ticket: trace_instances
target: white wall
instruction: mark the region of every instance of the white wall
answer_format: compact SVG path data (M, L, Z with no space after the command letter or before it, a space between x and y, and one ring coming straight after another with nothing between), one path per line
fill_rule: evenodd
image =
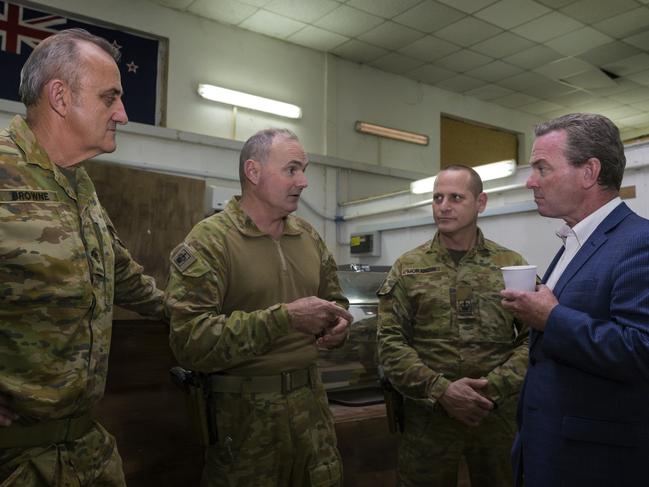
M521 253L529 263L538 265L541 276L562 244L554 233L562 224L561 220L545 218L538 215L531 192L523 187L530 171L529 167L519 167L515 176L502 180L489 182L485 186L488 191L503 186L506 190L490 192L487 209L478 222L486 237ZM347 247L338 258L340 263L359 262L378 265L390 265L404 252L431 239L436 230L432 217L429 195L413 195L403 194L375 200L370 204L360 203L343 207L343 216L349 217L339 241L348 241L349 235L357 233L380 232L381 255L377 257L352 257ZM636 187L636 197L624 201L630 208L645 218L649 218L649 144L645 143L626 147L627 165L622 185Z

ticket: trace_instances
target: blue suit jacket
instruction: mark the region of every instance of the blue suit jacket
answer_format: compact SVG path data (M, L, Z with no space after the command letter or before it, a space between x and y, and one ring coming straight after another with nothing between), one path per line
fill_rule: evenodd
M529 366L521 393L518 412L519 430L512 451L512 457L517 486L523 474L526 487L588 486L617 487L649 485L649 341L649 221L636 215L623 203L613 210L591 235L570 263L553 289L559 303L551 312L544 332L533 331L530 338ZM560 250L544 276L544 283L561 255Z

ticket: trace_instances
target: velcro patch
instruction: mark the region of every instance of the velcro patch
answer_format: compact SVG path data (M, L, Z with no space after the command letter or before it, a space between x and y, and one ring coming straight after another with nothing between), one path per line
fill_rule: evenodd
M42 190L37 190L26 188L24 189L6 189L0 190L0 201L23 202L41 202L45 203L52 202L59 202L58 194L54 191Z
M401 274L404 276L409 275L420 274L431 273L439 271L439 267L429 267L425 268L416 268L404 269Z
M174 251L171 256L171 261L177 269L181 272L185 271L189 266L197 260L197 257L193 254L193 250L185 244L180 244Z

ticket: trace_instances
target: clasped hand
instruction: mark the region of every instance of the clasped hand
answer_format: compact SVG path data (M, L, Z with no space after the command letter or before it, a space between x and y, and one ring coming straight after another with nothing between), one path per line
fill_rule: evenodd
M317 344L327 347L335 347L344 341L347 335L348 327L353 320L352 315L333 301L327 301L314 296L310 296L296 300L286 305L291 321L293 327L297 330L303 333L318 336Z

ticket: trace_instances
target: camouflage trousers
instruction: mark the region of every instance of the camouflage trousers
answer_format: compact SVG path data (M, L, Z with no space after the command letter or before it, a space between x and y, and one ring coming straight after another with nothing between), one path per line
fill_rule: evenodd
M275 393L244 394L216 393L218 443L206 450L205 464L201 485L205 487L333 487L342 485L342 462L337 448L333 420L322 384L317 384L316 388L303 387L287 394Z
M438 403L432 411L408 402L405 406L405 427L399 443L398 473L399 485L406 487L456 487L458 480L458 468L463 455L467 461L472 487L507 487L513 485L513 475L510 460L510 451L516 431L515 420L516 400L512 399L492 412L476 427L466 426L449 416Z
M96 422L89 432L82 437L72 442L24 449L13 448L0 450L0 487L126 487L122 466L122 461L117 450L114 438Z

